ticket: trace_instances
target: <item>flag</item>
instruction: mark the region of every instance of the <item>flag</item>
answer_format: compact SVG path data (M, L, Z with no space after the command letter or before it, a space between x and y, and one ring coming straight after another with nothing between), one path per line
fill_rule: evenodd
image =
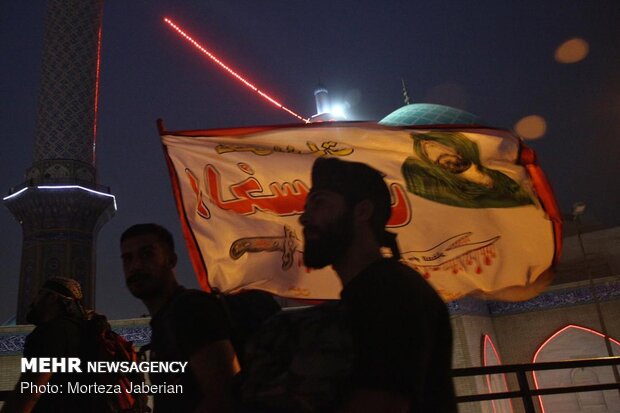
M191 259L200 284L205 291L215 288L228 293L246 289L260 289L288 299L339 299L341 284L333 269L310 270L303 265L303 236L299 219L311 186L310 173L314 160L320 156L367 163L383 173L392 196L392 213L387 229L396 234L403 261L419 272L447 302L473 293L496 299L517 300L530 298L549 282L552 266L559 257L561 246L561 226L560 215L550 187L535 159L534 152L508 131L493 128L440 126L422 128L388 127L373 123L332 122L304 125L168 132L160 125L160 133L171 177L173 189Z

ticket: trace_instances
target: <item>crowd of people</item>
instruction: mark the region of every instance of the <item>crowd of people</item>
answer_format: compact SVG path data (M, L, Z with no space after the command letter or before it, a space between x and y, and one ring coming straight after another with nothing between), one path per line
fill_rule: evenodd
M154 395L154 412L445 412L457 412L451 375L452 336L447 308L432 288L418 273L400 262L394 234L385 230L391 211L390 194L381 174L366 164L319 157L312 167L312 184L300 222L303 227L305 267L320 268L331 265L342 282L341 299L294 311L281 311L265 320L241 346L235 341L235 326L225 302L215 294L185 288L178 283L175 274L177 259L172 235L158 224L135 224L121 235L120 246L126 285L132 295L143 302L149 313L152 335L148 353L149 360L187 362L189 367L181 372L153 373L146 379L153 384L181 385L182 393L159 393ZM37 326L26 340L23 357L83 357L83 325L88 313L81 306L82 295L79 284L70 278L55 277L47 281L31 307L29 321ZM34 373L23 373L1 412L8 412L147 411L148 407L138 403L120 408L73 395L21 391L20 383L68 383L71 373ZM390 247L394 253L389 259L382 255L381 247Z

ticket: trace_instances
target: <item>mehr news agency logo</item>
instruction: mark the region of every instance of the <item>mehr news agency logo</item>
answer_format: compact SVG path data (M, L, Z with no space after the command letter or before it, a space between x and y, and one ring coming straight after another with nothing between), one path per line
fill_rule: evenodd
M184 373L187 368L188 362L174 361L169 362L157 361L142 361L138 362L122 361L88 361L84 367L79 358L70 357L66 358L46 357L38 358L21 358L21 373L93 373L97 374L120 373ZM87 384L82 384L78 381L73 382L69 381L66 388L61 384L53 384L37 385L36 383L23 381L20 385L20 392L89 394L94 393L120 393L124 391L120 385L91 383ZM178 384L173 385L164 383L157 385L142 383L131 383L128 393L163 394L183 394L183 386Z

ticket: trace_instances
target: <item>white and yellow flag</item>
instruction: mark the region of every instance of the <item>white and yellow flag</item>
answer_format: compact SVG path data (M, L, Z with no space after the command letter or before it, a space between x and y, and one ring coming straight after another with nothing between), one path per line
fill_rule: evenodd
M555 200L540 168L536 165L533 152L508 131L486 128L392 128L370 123L336 122L295 126L246 128L173 132L160 130L177 203L190 253L201 286L206 290L216 288L226 293L246 289L261 289L283 297L302 299L336 299L342 286L332 269L310 270L304 267L302 229L298 221L310 186L310 169L316 157L335 157L369 164L383 173L392 195L392 215L388 224L389 231L396 233L403 260L426 278L447 302L474 293L497 299L519 300L534 296L549 279L549 271L560 252L561 224Z

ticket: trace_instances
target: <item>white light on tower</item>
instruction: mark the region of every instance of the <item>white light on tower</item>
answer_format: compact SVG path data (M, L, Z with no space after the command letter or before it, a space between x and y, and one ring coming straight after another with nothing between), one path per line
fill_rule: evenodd
M332 108L331 114L338 118L346 118L345 111L345 109L343 105L335 104L337 105L333 105Z

